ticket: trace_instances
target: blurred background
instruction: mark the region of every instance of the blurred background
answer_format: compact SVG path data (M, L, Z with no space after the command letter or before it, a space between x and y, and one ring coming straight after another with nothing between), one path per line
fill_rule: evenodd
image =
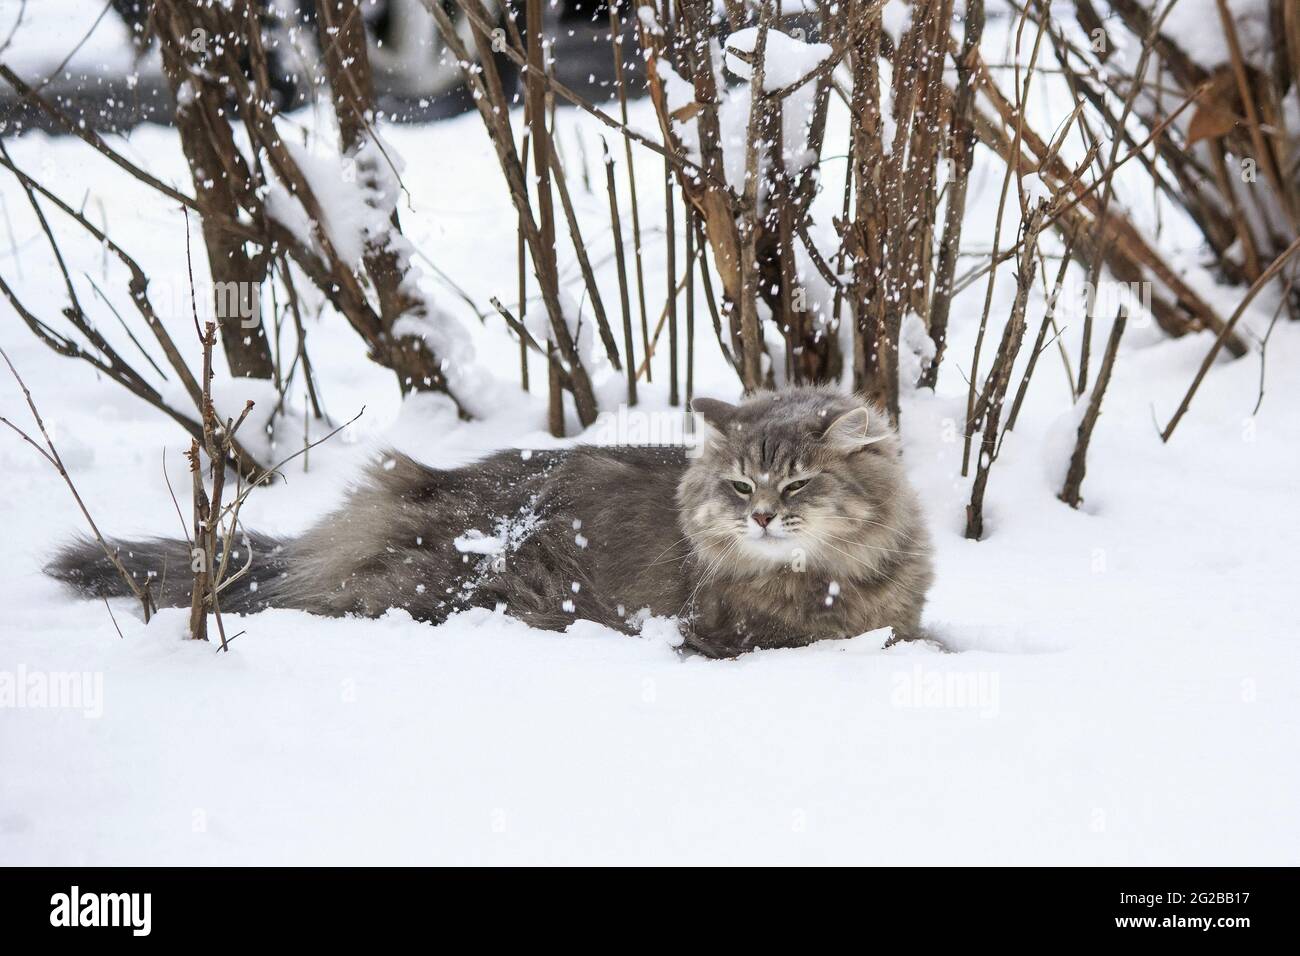
M147 32L148 0L0 0L0 55L9 66L70 113L100 131L124 131L144 122L170 123L172 108L157 49ZM392 122L419 122L439 119L465 112L472 105L461 71L446 50L435 21L421 0L362 0L379 112ZM592 102L615 96L615 70L610 54L611 6L603 0L561 0L546 7L546 34L558 79ZM272 25L266 44L273 85L285 111L307 103L312 85L322 85L314 3L297 0L254 0ZM0 122L21 124L24 129L58 130L46 114L5 86L0 91ZM624 44L628 79L644 74L634 41ZM443 6L467 40L470 31L462 10L451 0L443 0ZM629 39L635 36L634 21L628 21L624 4L617 4L620 32ZM517 71L504 55L497 62L506 83L517 83ZM506 6L502 0L486 0L485 6L501 17ZM629 92L643 92L638 81Z

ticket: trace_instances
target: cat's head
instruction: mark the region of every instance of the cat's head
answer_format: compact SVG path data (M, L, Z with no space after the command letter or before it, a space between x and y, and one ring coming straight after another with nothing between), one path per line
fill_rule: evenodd
M866 401L821 388L794 388L759 393L737 405L711 399L696 399L691 406L707 426L701 453L691 464L679 487L678 500L684 527L698 554L717 567L713 573L739 575L770 572L784 566L794 570L842 568L851 577L856 565L877 566L878 541L897 538L890 533L900 497L913 501L901 469L897 436L884 413Z

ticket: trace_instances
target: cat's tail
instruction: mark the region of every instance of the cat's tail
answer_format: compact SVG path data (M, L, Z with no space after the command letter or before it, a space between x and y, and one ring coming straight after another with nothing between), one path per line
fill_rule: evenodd
M109 541L120 562L141 586L147 581L157 607L181 607L190 605L195 568L201 567L202 553L194 551L185 540L155 538L139 541ZM237 613L259 610L272 604L277 583L283 579L286 570L283 543L262 534L250 533L233 540L225 577L228 581L247 566L247 571L220 593L221 610ZM44 569L45 573L71 586L86 597L131 596L131 590L98 541L82 536L65 546ZM220 540L216 560L220 562L225 542Z

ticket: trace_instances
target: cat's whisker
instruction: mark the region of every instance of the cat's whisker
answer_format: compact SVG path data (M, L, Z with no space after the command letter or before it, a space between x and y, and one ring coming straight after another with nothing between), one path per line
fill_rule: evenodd
M646 566L647 568L679 559L675 558L660 559L682 543L693 537L702 538L718 537L727 533L726 529L705 529L707 530L693 534L689 533L683 535L662 551L650 562Z
M730 541L707 567L705 573L694 589L688 602L692 602L702 587L711 581L721 570L724 563L732 554L738 550L744 539L739 536Z
M906 538L911 537L908 533L902 530L870 518L838 514L827 517L833 520L861 522L871 524L892 532Z
M871 565L857 557L821 539L817 539L822 544L866 568L873 574L905 590L918 595L924 593L918 591L899 581L882 570Z
M695 595L700 589L713 581L721 571L724 565L734 551L738 550L739 546L739 541L732 543L729 549L721 554L719 556L708 573L697 586L692 595L692 601Z
M851 545L877 551L914 556L924 557L928 556L928 552L920 551L914 551L890 548L871 544L835 535L823 530L822 533L838 541Z

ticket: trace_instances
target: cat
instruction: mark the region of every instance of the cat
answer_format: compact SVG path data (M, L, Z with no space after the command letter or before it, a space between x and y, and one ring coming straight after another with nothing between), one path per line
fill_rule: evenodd
M703 423L700 447L579 446L562 450L502 451L460 469L434 470L398 453L385 453L342 507L293 540L246 534L231 549L231 567L250 566L220 597L224 612L249 612L268 607L296 608L319 614L375 617L394 607L435 624L468 607L496 609L539 628L561 630L580 618L634 634L648 615L675 617L685 646L710 657L729 657L750 649L794 646L891 627L897 640L921 637L921 611L933 576L928 535L915 493L904 475L898 438L883 414L868 402L824 388L802 387L757 393L737 405L704 398L691 403ZM191 553L185 541L152 540L114 545L133 575L151 578L159 606L189 606ZM46 571L89 596L124 595L126 586L96 542L80 540L62 551Z

